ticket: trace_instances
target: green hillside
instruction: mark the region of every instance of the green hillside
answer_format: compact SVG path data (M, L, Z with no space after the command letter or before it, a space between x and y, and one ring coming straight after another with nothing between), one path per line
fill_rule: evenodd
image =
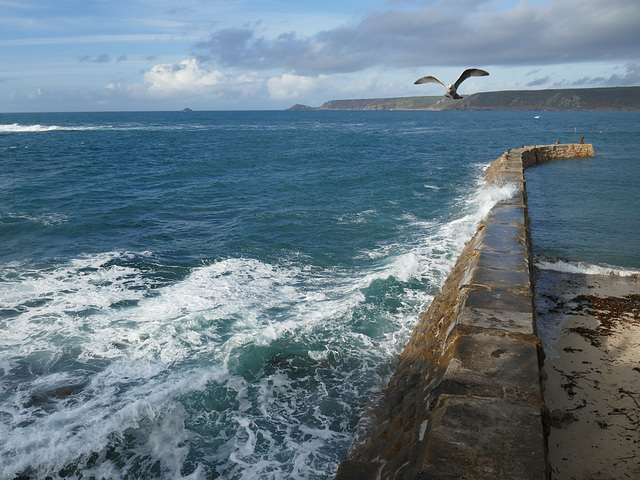
M441 96L424 96L372 99L331 100L318 107L310 107L302 105L295 105L289 110L640 110L640 87L627 87L571 89L529 90L477 93L467 96L460 100L451 100Z

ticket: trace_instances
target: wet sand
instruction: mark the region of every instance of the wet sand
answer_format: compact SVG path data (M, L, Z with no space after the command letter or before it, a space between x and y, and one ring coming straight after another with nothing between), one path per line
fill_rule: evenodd
M545 403L550 413L549 456L552 480L629 479L640 479L640 280L638 276L592 275L535 269L538 332L543 344L546 358L542 374Z

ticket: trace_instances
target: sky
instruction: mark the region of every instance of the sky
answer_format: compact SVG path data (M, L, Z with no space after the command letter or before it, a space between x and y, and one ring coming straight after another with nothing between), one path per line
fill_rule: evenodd
M491 75L467 79L458 90L463 95L488 91L629 86L640 85L640 0L623 0L178 0L0 0L0 112L183 110L283 110L297 103L315 107L334 99L443 95L445 88L436 84L413 85L417 78L430 74L452 84L463 70L470 67L486 69Z

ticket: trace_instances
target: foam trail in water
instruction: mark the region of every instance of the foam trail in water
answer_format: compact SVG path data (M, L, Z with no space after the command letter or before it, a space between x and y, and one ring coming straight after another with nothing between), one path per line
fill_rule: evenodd
M550 258L540 255L535 257L534 262L537 268L545 270L551 270L568 273L591 275L613 275L623 277L630 277L640 275L640 270L628 269L624 269L617 267L601 265L596 265L556 258Z
M138 130L153 131L173 131L186 128L178 125L159 125L137 124L121 124L117 126L107 125L42 125L38 124L30 125L25 125L15 123L11 124L0 124L0 134L5 133L9 134L18 133L41 133L59 131L84 131L101 130L124 131ZM202 128L197 125L192 125L188 128Z
M56 126L45 126L37 124L35 125L22 125L16 123L12 124L6 124L0 125L0 133L22 133L45 132L63 129L62 127Z

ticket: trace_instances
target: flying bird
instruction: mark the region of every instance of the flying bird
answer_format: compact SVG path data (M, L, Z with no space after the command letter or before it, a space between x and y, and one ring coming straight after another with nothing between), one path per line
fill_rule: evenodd
M486 76L490 73L480 69L472 68L464 71L456 81L454 84L446 84L434 76L425 76L415 81L414 84L435 83L439 83L445 87L446 89L445 97L453 99L459 99L464 98L457 93L457 90L463 81L472 76Z

